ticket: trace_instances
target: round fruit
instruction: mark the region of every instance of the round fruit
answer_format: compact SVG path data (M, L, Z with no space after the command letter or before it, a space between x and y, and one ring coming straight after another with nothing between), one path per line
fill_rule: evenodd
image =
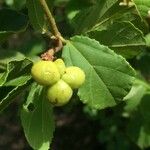
M59 80L58 82L49 88L47 92L47 96L49 100L53 105L58 106L62 106L69 102L69 101L71 97L73 92L69 85L65 82L63 80Z
M58 70L55 64L53 63L55 62L49 61L44 61L42 60L34 64L31 70L31 73L36 82L37 82L42 85L51 85L55 83L60 79L60 75Z
M65 73L62 77L62 78L65 82L69 84L72 89L77 89L78 88L84 83L85 79L85 74L82 69L81 69L78 67L71 66L67 68L66 69Z
M58 59L55 61L54 62L56 65L58 69L61 76L64 74L66 69L64 61L62 59Z

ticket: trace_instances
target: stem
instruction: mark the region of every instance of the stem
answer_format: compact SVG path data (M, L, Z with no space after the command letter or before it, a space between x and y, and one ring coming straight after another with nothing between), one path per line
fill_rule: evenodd
M56 37L58 38L62 36L61 35L56 25L55 19L54 18L50 10L49 9L49 8L45 0L40 0L41 5L47 17L49 23L52 30L52 34Z

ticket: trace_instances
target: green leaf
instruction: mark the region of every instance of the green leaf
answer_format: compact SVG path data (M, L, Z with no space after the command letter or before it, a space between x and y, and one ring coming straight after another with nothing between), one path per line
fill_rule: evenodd
M28 19L24 14L17 12L13 10L7 9L0 9L0 41L1 41L5 40L8 36L14 33L21 32L23 32L27 27L28 23Z
M145 36L146 44L149 48L150 46L150 33Z
M44 33L48 30L47 20L44 12L39 0L26 0L26 5L28 9L28 14L30 22L31 23L33 27L37 32ZM48 7L51 9L53 5L54 1L52 0L46 0Z
M144 121L150 125L150 108L149 110L150 106L150 93L146 93L143 98L142 97L141 103L139 107L141 114L143 117ZM150 141L149 142L150 144Z
M42 33L43 32L45 32L46 28L46 21L44 15L44 13L39 1L37 0L27 0L26 4L28 9L28 13L30 21L30 22L35 30Z
M66 9L68 18L70 19L74 18L77 13L81 10L87 8L96 3L96 1L94 0L70 0L67 5Z
M30 79L32 78L27 77L24 79L25 80L21 82L20 85L14 86L6 86L0 87L1 94L0 95L0 112L1 112L13 102L16 97L21 95L22 92L24 92L24 90L28 87L31 82Z
M0 75L0 86L2 86L5 82L7 78L8 74L7 70L6 72L2 72Z
M5 49L1 49L0 52L1 53L0 58L0 68L4 68L9 62L14 61L19 61L25 59L25 56L21 53L17 51L9 50L7 49L3 50Z
M134 85L130 92L124 99L126 100L126 104L124 108L125 112L127 112L129 115L130 116L127 128L127 133L131 140L133 141L142 149L146 148L150 146L150 108L150 92L149 94L150 89L150 85L143 81L138 79L136 79L134 83Z
M21 61L21 60L25 59L25 56L22 54L16 51L2 50L0 50L1 55L0 58L0 73L1 71L0 80L0 86L2 86L5 81L6 81L8 73L9 73L9 68L10 70L9 64L10 66L9 62L17 61Z
M148 0L133 0L136 6L137 10L141 16L145 18L148 17L148 12L150 9L150 1Z
M127 22L115 22L107 27L107 29L100 31L102 30L94 30L88 33L88 35L92 38L96 39L97 40L102 44L106 45L117 52L118 53L123 55L124 56L129 57L137 55L140 52L146 47L146 44L143 33L132 24L133 23Z
M14 0L14 5L15 9L21 10L19 9L21 9L25 6L26 2L26 0L21 0L17 1L19 0Z
M26 0L18 0L20 1L16 0L5 0L5 2L7 5L13 9L17 9L18 10L22 9L25 5L26 4Z
M150 127L149 129L150 125L150 108L149 110L150 106L150 94L146 94L145 97L144 95L141 101L141 104L139 105L139 109L132 117L128 125L127 132L127 133L132 140L142 149L150 147Z
M146 77L148 79L150 75L150 66L149 68L150 64L150 54L148 53L146 53L142 55L137 58L137 60L136 65L141 73L142 75L143 73L144 77Z
M126 104L124 108L125 111L127 112L131 112L137 110L137 109L141 102L141 100L147 91L149 88L150 90L150 86L145 83L144 81L137 79L134 81L134 84L131 90L127 96L123 98L125 99L123 100L126 100Z
M31 88L26 102L23 106L22 110L21 111L21 119L25 134L27 140L32 148L35 149L48 150L53 137L54 127L54 120L53 116L52 107L46 97L46 92L43 88L43 87L36 84L33 84Z
M134 74L134 72L130 65L128 64L124 58L114 53L112 50L105 46L101 45L96 41L86 37L82 36L75 36L67 43L63 50L63 57L65 61L68 66L73 65L77 66L81 68L85 71L86 76L86 80L84 85L80 88L78 94L81 100L88 105L93 108L100 109L113 106L123 99L123 97L127 95L127 94L131 88Z
M38 55L42 53L45 48L46 50L46 42L42 40L44 39L39 38L35 38L29 41L26 41L22 46L22 51L26 56L30 57Z
M140 17L138 13L135 13L135 9L132 9L132 12L131 10L123 14L125 15L121 16L119 16L121 17L115 20L117 21L121 21L119 22L123 21L124 23L124 21L129 22L129 21L137 28L145 34L147 34L149 31L149 27L147 22Z
M8 63L5 72L4 72L1 74L0 83L0 92L1 90L0 97L0 112L8 106L14 99L17 96L22 92L24 92L25 88L30 84L31 80L30 70L31 70L32 63L31 61L27 59L22 59L24 60L16 61L12 61Z
M130 10L130 8L124 7L119 6L119 1L117 0L98 0L96 4L91 7L88 8L81 11L76 16L73 20L74 28L75 26L76 33L82 33L90 31L98 27L99 28L104 29L106 25L111 23L115 19L123 17L124 13Z
M141 114L138 114L133 118L132 119L128 126L128 130L126 131L131 140L135 142L141 149L148 148L150 145L150 131L149 129L142 119L143 118L139 115Z
M5 82L4 85L9 82L15 79L19 78L19 82L20 81L20 77L30 76L31 78L31 72L30 74L32 64L31 60L29 60L26 58L20 61L13 61L8 63L6 73L7 71L7 77Z

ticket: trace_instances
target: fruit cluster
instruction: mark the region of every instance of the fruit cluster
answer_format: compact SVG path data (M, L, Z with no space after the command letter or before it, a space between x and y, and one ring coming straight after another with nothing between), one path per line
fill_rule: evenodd
M73 89L77 89L84 83L85 79L85 74L81 68L73 66L67 67L66 67L64 62L62 59L58 59L53 62L51 61L45 61L41 60L41 61L35 63L32 68L31 71L32 76L35 80L35 81L41 85L46 86L48 86L47 95L48 98L51 103L56 106L60 106L64 105L69 102L69 101L71 98L73 93Z

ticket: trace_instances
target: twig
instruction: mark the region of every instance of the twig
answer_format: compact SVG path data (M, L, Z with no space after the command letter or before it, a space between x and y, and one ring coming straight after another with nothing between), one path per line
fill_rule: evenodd
M55 19L53 17L51 11L50 11L48 6L45 0L40 0L41 5L47 17L49 23L52 30L52 34L55 36L60 36L60 33L56 25Z
M48 50L48 51L41 55L41 58L44 60L52 60L56 57L53 56L55 52L57 52L61 50L63 46L63 43L66 43L66 41L61 35L61 34L58 29L54 18L45 0L39 0L42 7L48 20L53 36L49 37L53 40L54 40L55 44L55 47ZM51 36L49 35L51 34L47 33L48 36Z
M66 41L61 35L58 29L54 18L45 0L39 0L42 7L45 13L47 18L52 31L52 34L58 39L59 39L64 43L66 43Z

